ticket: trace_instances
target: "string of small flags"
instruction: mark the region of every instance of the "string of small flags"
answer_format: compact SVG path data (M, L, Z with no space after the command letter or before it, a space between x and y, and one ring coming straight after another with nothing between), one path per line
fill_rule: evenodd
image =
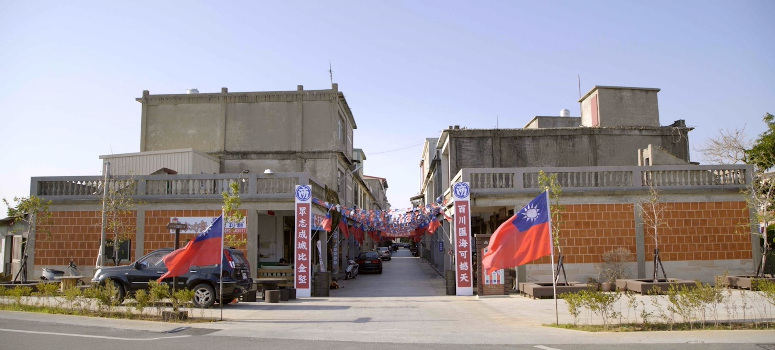
M331 212L341 213L342 219L339 225L340 230L348 237L350 232L357 235L358 231L365 232L376 238L421 237L423 233L432 234L441 226L440 216L450 221L450 217L444 213L444 205L439 197L436 202L420 207L405 209L377 210L369 209L363 209L355 207L351 208L313 198L312 203L325 209L327 213L322 225L325 231L331 231Z

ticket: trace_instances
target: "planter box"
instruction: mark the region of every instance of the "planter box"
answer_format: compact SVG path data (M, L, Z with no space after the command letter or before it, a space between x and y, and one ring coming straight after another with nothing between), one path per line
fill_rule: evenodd
M28 281L27 283L15 282L8 282L0 283L0 287L6 288L7 289L11 289L21 287L28 287L32 288L32 292L37 292L37 285L39 281L33 283L33 282ZM51 283L55 283L53 282L48 282Z
M537 283L520 283L520 291L522 295L529 296L533 298L554 298L554 288L551 282L539 282ZM583 290L595 290L597 286L590 286L586 284L575 282L569 282L567 283L558 283L556 287L558 297L564 293L572 293L579 292Z
M775 282L775 278L769 277L742 276L741 276L727 276L727 283L730 288L756 290L756 282L765 280L771 282Z
M257 291L255 290L251 290L241 296L240 299L241 301L246 302L256 302L257 300Z
M668 278L670 279L658 279L657 282L653 282L653 279L621 279L616 281L616 288L623 291L631 291L645 295L654 293L654 288L657 287L657 293L661 294L667 292L672 285L683 286L688 288L693 287L697 284L694 281L674 279Z

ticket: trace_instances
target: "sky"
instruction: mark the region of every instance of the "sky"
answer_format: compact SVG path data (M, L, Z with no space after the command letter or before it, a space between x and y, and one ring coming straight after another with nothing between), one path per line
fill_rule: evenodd
M535 116L558 115L563 107L580 116L578 98L597 85L658 88L660 123L666 126L681 118L695 130L689 133L692 160L705 164L697 149L722 129L743 128L751 139L766 130L761 117L775 110L775 1L657 1L421 1L122 1L30 1L0 0L0 181L0 198L29 197L31 176L102 175L100 155L139 152L141 104L135 101L147 89L152 94L184 93L191 87L203 93L219 92L225 86L230 92L289 91L302 84L306 90L330 89L332 80L340 86L355 117L354 146L365 151L364 174L388 179L388 199L394 209L410 207L409 198L419 193L421 151L426 138L435 138L451 124L469 128L522 128Z

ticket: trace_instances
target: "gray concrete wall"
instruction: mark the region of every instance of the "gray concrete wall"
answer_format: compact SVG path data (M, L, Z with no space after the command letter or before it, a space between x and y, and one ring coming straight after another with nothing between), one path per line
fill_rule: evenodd
M223 150L223 145L220 141L220 135L224 125L223 115L220 104L181 104L177 105L152 105L147 107L146 125L145 129L140 131L145 142L145 147L140 151L153 151L191 148L208 153L219 152Z
M588 128L542 129L470 130L447 130L450 148L444 152L450 156L450 173L454 174L462 168L487 168L540 167L633 166L638 165L638 150L654 144L673 154L679 159L689 161L688 140L685 136L676 142L673 128Z
M658 89L620 88L599 88L600 127L617 126L645 126L656 127L660 126L659 117L657 95Z
M662 261L668 278L673 278L692 281L698 281L710 284L715 284L715 277L725 275L753 275L751 260L746 258L741 260L684 261ZM584 283L591 277L597 279L602 264L564 264L568 281ZM526 269L525 282L551 282L552 278L551 264L527 264ZM653 274L653 262L649 260L645 263L646 267L645 276L637 277L637 262L628 263L628 270L631 278L650 278ZM659 270L659 278L663 275Z
M649 144L647 148L642 151L642 159L641 164L646 165L687 165L690 163L688 161L679 158L667 152L659 147L654 147L653 145Z
M581 126L581 117L570 117L548 116L537 116L524 127L526 129L558 128L570 128L577 127Z
M657 94L660 89L648 88L618 87L604 86L595 86L580 100L582 113L581 120L583 126L593 126L592 115L592 101L597 96L599 114L599 127L611 127L634 126L656 127L660 126Z

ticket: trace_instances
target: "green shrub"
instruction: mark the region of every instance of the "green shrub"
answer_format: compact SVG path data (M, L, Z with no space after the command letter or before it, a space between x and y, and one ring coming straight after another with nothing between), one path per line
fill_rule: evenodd
M37 293L36 291L33 295L38 296L50 297L58 294L60 286L58 283L52 283L42 281L36 284Z
M584 301L579 293L563 293L558 296L566 303L569 312L573 317L573 325L576 326L578 322L578 318L581 312L585 305Z
M165 284L154 281L149 281L149 288L150 302L155 305L157 309L158 315L161 315L165 305L164 303L166 299L170 297L170 291L169 287Z
M72 286L64 290L63 295L64 293L64 299L66 304L66 308L70 310L74 310L80 307L80 299L83 295L83 294L80 288L76 286Z
M195 293L195 291L184 288L175 291L170 297L172 305L173 311L178 311L182 307L192 303L193 298Z
M149 293L145 290L140 289L142 290L138 290L134 295L134 298L136 302L134 306L136 310L140 312L142 314L143 310L148 306L150 305L150 297Z
M22 297L29 296L32 294L33 288L26 286L17 286L19 287L10 288L7 293L7 294L13 301L16 306L21 306L21 301Z

